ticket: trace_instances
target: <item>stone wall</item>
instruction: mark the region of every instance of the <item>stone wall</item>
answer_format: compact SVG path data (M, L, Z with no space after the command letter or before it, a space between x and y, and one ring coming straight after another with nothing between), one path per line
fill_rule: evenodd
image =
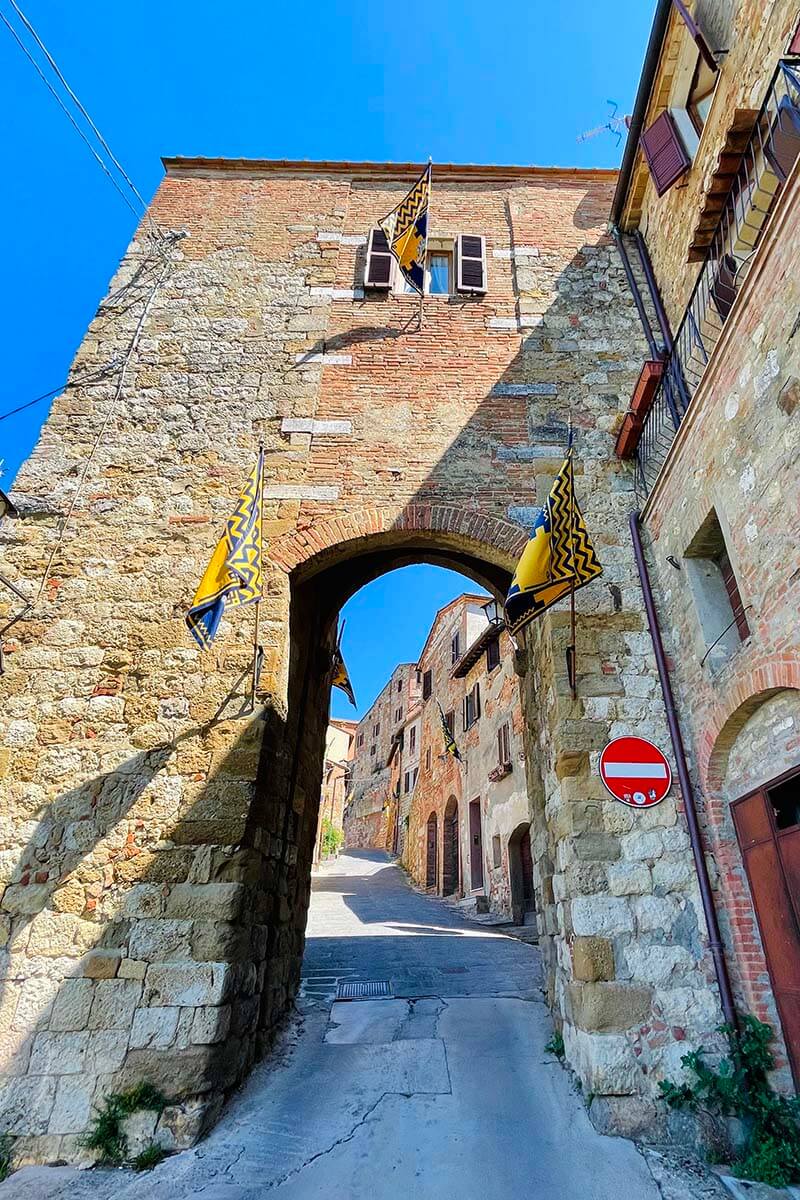
M606 574L579 595L579 700L570 700L563 667L567 613L555 611L533 631L522 653L525 752L551 1001L564 1024L569 1059L595 1094L652 1095L658 1077L715 1021L689 858L675 796L651 814L633 816L599 795L595 758L609 734L636 729L666 741L625 521L633 497L630 470L612 457L614 437L646 349L618 259L605 230L614 174L525 168L439 168L432 216L439 236L476 232L487 238L487 295L429 298L420 330L416 297L361 293L368 230L406 192L412 167L171 161L152 208L161 227L187 233L162 255L141 232L126 256L76 358L73 386L59 398L16 485L25 520L1 526L1 570L36 601L7 642L0 735L2 784L3 1049L0 1115L28 1156L72 1158L96 1098L149 1077L177 1100L168 1116L184 1144L213 1119L226 1092L265 1048L297 985L319 802L335 623L342 603L370 578L411 560L457 567L501 596L525 541L532 505L543 500L562 458L570 415L575 429L577 489ZM210 651L198 652L182 617L263 437L267 454L265 522L270 564L262 608L263 706L244 718L252 650L252 613L230 613ZM596 979L571 955L574 940L596 948ZM141 335L118 394L118 367L141 320Z
M800 294L798 283L798 193L800 178L796 169L782 196L707 369L644 512L661 619L671 647L683 726L704 814L705 833L719 876L717 895L738 1003L778 1028L771 986L730 812L730 802L800 762L797 728L797 690L800 686L800 641L796 616L800 599L797 547L800 542L800 514L795 503L800 435L797 417L800 398L800 347L796 333ZM668 554L684 569L683 555L712 509L717 513L746 612L751 635L721 659L710 656L685 569L675 570L667 561Z

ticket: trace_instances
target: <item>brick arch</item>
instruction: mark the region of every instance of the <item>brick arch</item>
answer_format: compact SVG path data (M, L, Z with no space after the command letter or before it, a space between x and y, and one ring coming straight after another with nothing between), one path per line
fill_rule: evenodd
M471 552L477 557L512 570L527 542L527 534L520 526L499 518L487 516L476 511L451 505L411 504L398 512L393 508L365 508L319 521L308 520L270 545L269 559L288 574L319 556L324 562L328 554L377 535L437 534L442 542Z
M719 793L723 786L728 756L736 738L746 723L762 704L781 691L789 689L800 689L800 662L772 661L753 669L735 683L730 690L716 720L708 725L702 736L699 757L699 770L704 792L708 795Z

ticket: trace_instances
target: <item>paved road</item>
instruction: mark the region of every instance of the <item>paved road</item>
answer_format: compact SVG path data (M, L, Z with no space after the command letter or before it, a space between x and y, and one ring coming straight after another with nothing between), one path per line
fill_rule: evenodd
M414 892L384 854L353 850L315 878L301 998L302 1024L274 1059L258 1068L229 1106L220 1124L201 1146L165 1161L147 1176L102 1172L24 1170L0 1187L0 1200L55 1200L60 1197L125 1200L251 1200L273 1194L287 1200L437 1200L454 1195L459 1200L579 1200L657 1200L660 1194L644 1159L630 1142L596 1134L566 1072L543 1051L553 1029L541 997L537 949L466 921L438 900ZM347 1003L334 1000L339 982L389 981L391 998Z

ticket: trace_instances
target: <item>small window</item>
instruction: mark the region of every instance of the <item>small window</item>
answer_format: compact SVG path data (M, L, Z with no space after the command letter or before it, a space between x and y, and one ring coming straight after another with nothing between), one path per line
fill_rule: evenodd
M701 55L698 56L689 91L686 107L698 137L702 134L703 128L708 117L718 77L717 71L710 68Z
M426 771L430 772L432 764L432 752L430 746L426 751L425 764L426 762Z
M460 633L456 631L451 640L451 665L457 663L460 657Z
M415 787L418 778L419 768L414 768L412 771L412 788Z
M500 765L505 765L511 763L510 738L510 732L509 725L506 721L500 727L498 731L498 761Z
M478 719L481 713L480 702L480 685L476 682L471 691L464 697L463 706L463 726L465 731L469 729Z
M370 749L370 757L374 757L376 753L376 746L372 745Z
M365 734L361 731L358 736L357 743L359 747L363 747L365 740Z
M774 814L776 826L780 831L800 824L800 773L796 773L784 782L766 790Z
M380 723L378 722L373 725L373 736L377 737L380 732Z
M402 692L403 683L402 678L397 680L397 692L400 693Z
M422 694L423 700L427 700L432 695L432 669L424 672L422 680Z
M494 638L488 644L486 650L486 655L487 671L491 672L500 664L500 655L499 638Z
M395 710L395 722L401 721L403 717L403 707L401 706Z
M404 790L407 794L410 790L411 784L411 776L410 772L406 772L404 776Z
M501 867L502 863L502 855L501 840L499 835L494 835L492 839L493 866L495 869Z
M393 259L386 235L382 229L376 228L370 232L368 243L364 284L366 288L388 290L391 284Z
M454 243L452 238L430 238L427 246L424 290L426 295L450 295L453 291L453 275ZM415 289L411 286L400 271L395 267L395 291L402 294L417 294Z
M411 726L409 733L409 748L412 753L416 749L416 726Z
M721 667L751 633L738 584L717 514L713 509L685 552L684 562L697 616L706 646L702 662L707 661L712 670Z

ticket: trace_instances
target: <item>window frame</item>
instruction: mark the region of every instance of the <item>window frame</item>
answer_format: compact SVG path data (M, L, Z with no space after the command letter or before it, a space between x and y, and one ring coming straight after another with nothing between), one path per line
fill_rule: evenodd
M501 664L500 645L500 639L499 635L490 640L487 644L486 649L486 660L487 674L493 671Z

